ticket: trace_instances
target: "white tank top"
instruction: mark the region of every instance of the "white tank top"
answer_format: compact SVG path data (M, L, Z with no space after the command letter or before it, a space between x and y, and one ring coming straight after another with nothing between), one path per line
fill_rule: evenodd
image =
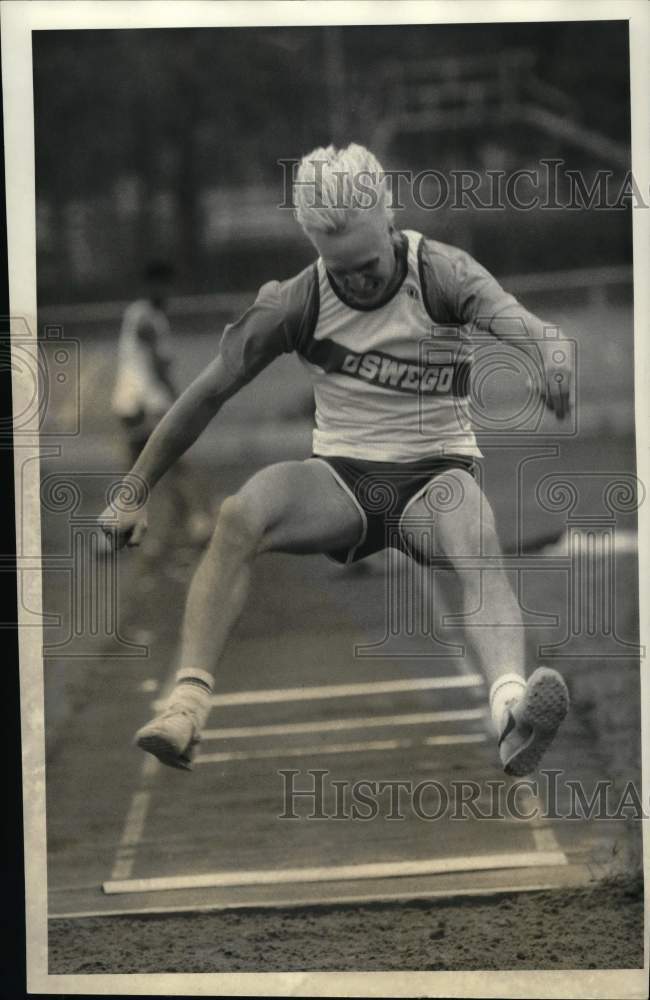
M173 401L169 390L159 379L153 364L150 346L142 342L139 336L139 329L145 325L154 331L156 340L155 349L157 354L171 359L171 332L166 314L146 300L138 300L126 308L124 315L119 339L117 376L112 399L112 410L119 416L132 417L140 413L159 418L165 413Z
M481 456L471 424L466 393L473 346L467 328L437 324L427 311L420 274L418 252L421 235L408 230L408 273L392 298L383 305L365 310L346 305L334 290L322 260L318 259L319 303L318 318L308 343L301 346L300 356L309 371L315 389L316 424L313 436L313 453L380 461L407 462L441 454Z

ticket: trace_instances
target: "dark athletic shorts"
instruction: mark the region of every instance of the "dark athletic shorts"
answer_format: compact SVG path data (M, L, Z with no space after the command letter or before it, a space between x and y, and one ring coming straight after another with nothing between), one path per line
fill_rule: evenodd
M463 470L477 478L476 462L472 457L447 455L404 463L367 461L343 457L313 455L312 457L327 464L334 477L353 500L362 517L363 529L359 542L350 549L327 553L336 561L343 564L355 562L388 547L392 547L407 551L400 530L401 520L413 502L423 495L431 481L440 474L455 469Z

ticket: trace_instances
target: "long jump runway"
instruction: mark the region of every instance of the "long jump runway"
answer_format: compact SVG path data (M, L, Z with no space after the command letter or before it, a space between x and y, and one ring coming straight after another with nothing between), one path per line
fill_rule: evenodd
M406 619L390 630L385 576L373 562L369 571L340 569L321 559L268 556L259 561L252 599L227 652L206 733L192 774L169 770L132 747L132 734L151 714L172 673L188 573L166 556L146 562L141 553L128 553L120 569L121 626L150 647L144 659L122 660L94 655L86 661L47 659L45 676L48 731L54 728L60 688L71 705L47 762L48 907L51 916L165 912L240 906L311 905L358 900L411 899L579 884L591 878L602 842L611 845L612 824L582 821L454 818L453 801L439 819L420 819L406 795L391 812L390 788L377 797L379 815L368 819L341 819L336 794L353 782L432 782L449 789L454 781L479 783L481 811L490 812L489 782L504 781L485 714L485 692L470 655L462 655L459 632L437 626L434 643L430 621ZM111 358L104 340L84 370L81 399L84 434L57 468L119 469L119 449L107 430ZM265 372L229 408L201 455L212 462L222 440L242 451L240 419L255 416L255 428L284 395L272 373ZM603 772L592 739L572 713L543 764L587 783ZM297 819L281 819L285 805L283 772L292 771L295 789L314 789L315 772L323 772L325 818L308 819L312 800L296 800ZM508 484L516 481L508 451L491 453L492 493L503 528L512 523ZM562 468L600 468L603 440L593 437L562 448ZM535 587L547 580L537 606L562 618L561 578L531 575L523 604L535 607ZM203 472L221 496L237 488L246 470L220 464ZM49 549L67 551L67 514L43 513ZM67 620L59 574L44 573L44 606ZM182 361L198 369L215 349L211 337L187 339ZM609 452L607 468L633 468L633 442ZM81 483L91 511L102 509L101 489L90 476ZM523 813L538 803L523 782L517 801ZM422 810L433 814L439 803L433 790L422 797ZM293 394L298 376L293 369L286 383ZM530 524L543 532L536 506ZM559 468L554 458L539 474Z
M591 879L588 823L571 823L570 840L557 821L490 817L514 784L501 773L486 709L486 691L458 632L436 625L436 641L423 633L420 619L386 636L387 578L375 561L368 570L345 571L322 559L270 556L259 561L251 602L229 647L205 733L190 774L166 768L128 744L133 732L159 705L173 667L171 640L177 633L181 602L160 596L159 627L164 632L149 661L130 668L128 684L116 669L108 698L77 726L86 728L83 763L75 752L73 732L59 766L81 767L85 786L104 806L106 822L99 834L96 807L66 815L63 791L52 789L49 907L51 917L173 912L253 906L313 905L412 899L538 889L584 884ZM562 766L570 742L572 761L589 761L588 738L570 726L544 762L550 767ZM521 813L544 812L536 791L523 782L515 799ZM351 817L353 783L367 799L357 801L357 818ZM480 817L459 800L470 797Z

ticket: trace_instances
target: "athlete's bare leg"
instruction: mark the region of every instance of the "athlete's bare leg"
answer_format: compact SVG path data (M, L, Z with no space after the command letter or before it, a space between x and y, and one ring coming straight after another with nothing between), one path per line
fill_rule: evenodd
M463 470L455 469L435 478L426 494L407 508L403 529L417 555L425 563L441 559L453 569L460 583L463 616L469 621L466 635L474 649L489 692L492 717L501 739L501 758L511 774L524 774L533 769L552 738L569 705L566 688L559 674L545 668L537 669L526 686L524 628L520 609L505 571L499 563L501 552L492 511L487 499L472 476ZM489 568L479 569L481 557L489 557Z
M429 555L446 561L454 571L460 583L462 598L461 613L468 619L476 618L477 626L468 631L467 638L475 650L487 684L491 686L503 673L513 673L524 678L524 630L520 609L505 571L500 565L483 571L483 585L481 585L480 557L490 557L491 567L501 554L492 511L488 501L473 477L462 469L455 469L436 477L426 495L419 498L407 509L405 525L420 558L426 560Z
M185 670L198 669L214 673L230 632L244 607L249 587L252 562L258 554L273 551L302 554L321 553L352 546L358 539L362 528L361 517L356 507L322 462L309 460L278 463L255 474L237 494L226 499L222 505L211 541L191 583L184 620L180 660Z
M213 678L229 635L244 607L249 589L252 563L259 554L272 551L303 554L322 553L352 546L358 541L363 527L359 511L322 462L309 460L278 463L255 474L238 493L223 502L211 540L191 583L184 617L178 683L170 698L167 714L142 728L137 735L138 744L172 766L189 768L193 746L197 741L208 710Z

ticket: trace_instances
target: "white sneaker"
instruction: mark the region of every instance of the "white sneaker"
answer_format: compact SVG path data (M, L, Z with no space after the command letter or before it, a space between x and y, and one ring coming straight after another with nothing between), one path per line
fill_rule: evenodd
M165 765L179 769L192 770L192 758L195 750L200 741L200 727L195 712L185 705L171 704L167 709L136 732L135 741L138 747L154 755Z
M506 710L503 726L499 740L499 753L506 773L515 776L523 776L535 770L544 754L554 739L560 725L568 712L569 702L568 690L562 677L556 670L545 667L538 667L528 680L525 690L520 700Z

